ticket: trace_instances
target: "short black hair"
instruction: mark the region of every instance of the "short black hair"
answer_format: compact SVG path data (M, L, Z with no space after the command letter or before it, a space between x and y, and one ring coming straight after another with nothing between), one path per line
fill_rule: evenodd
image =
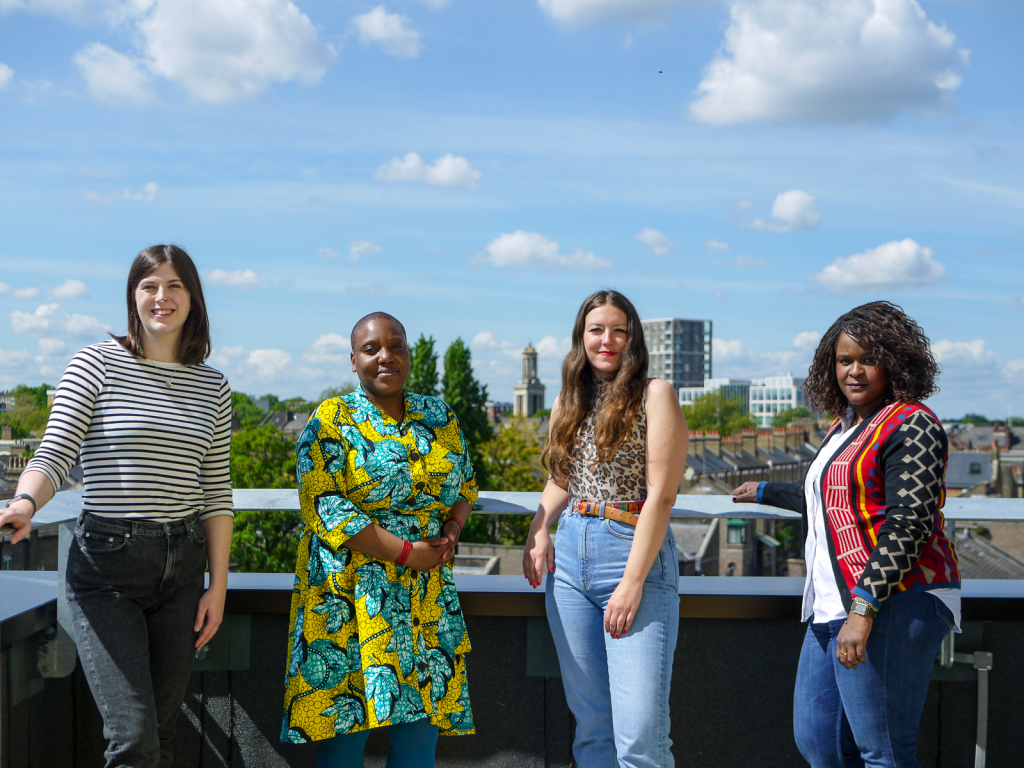
M403 336L407 338L406 330L401 322L393 316L385 312L377 311L366 315L357 321L353 327L350 336L350 341L351 349L354 351L356 347L356 340L357 334L363 330L372 320L388 320L400 330Z
M923 330L898 305L885 301L876 301L856 307L836 320L820 341L805 382L805 397L812 407L836 417L844 413L849 404L838 383L836 372L836 348L840 335L844 333L859 345L875 354L889 378L889 390L885 402L917 403L939 391L935 381L940 370Z

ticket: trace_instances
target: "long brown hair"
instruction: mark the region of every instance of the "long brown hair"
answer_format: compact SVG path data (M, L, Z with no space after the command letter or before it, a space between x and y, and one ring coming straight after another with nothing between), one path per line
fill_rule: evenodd
M574 448L578 432L593 405L597 387L583 344L587 314L599 307L609 305L621 310L627 317L627 340L616 375L606 384L607 390L595 422L594 439L599 462L609 461L630 432L634 420L641 409L646 388L649 359L640 318L633 304L622 294L613 290L601 290L589 296L580 307L573 328L571 349L564 361L562 371L562 385L557 416L552 419L550 439L542 454L543 461L557 483L567 482L571 452Z
M146 358L142 342L142 323L135 300L135 290L143 279L163 264L169 263L177 273L189 295L190 304L189 313L183 327L177 354L177 362L184 365L194 365L204 362L212 350L209 321L199 274L192 260L184 250L174 245L155 245L141 251L136 257L130 268L127 285L127 300L128 320L126 336L111 336L136 357Z
M838 384L836 372L836 349L840 335L844 333L859 345L873 353L889 379L889 390L885 400L886 405L893 402L917 403L938 391L935 381L939 368L931 351L929 341L921 328L898 305L885 301L875 301L854 308L837 319L822 338L815 353L805 385L805 397L812 407L836 417L844 413L850 404Z

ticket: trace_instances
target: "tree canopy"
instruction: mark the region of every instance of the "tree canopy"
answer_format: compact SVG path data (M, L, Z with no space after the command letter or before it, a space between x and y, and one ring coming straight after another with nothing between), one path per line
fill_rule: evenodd
M744 429L756 429L756 423L750 414L743 414L744 404L740 398L728 398L717 392L696 396L692 404L683 408L689 428L695 430L718 430L719 434L724 437L732 435L736 431Z
M460 337L448 347L444 357L443 398L455 413L469 446L471 458L479 487L488 488L487 467L483 459L482 446L494 436L486 414L487 388L476 380L472 368L470 350Z
M422 395L435 396L439 395L437 364L438 356L434 349L435 341L433 336L427 337L422 334L410 350L411 366L410 375L406 385L406 391Z
M809 408L802 406L786 409L774 415L772 419L772 426L777 427L787 427L795 418L810 418L813 414Z
M260 427L243 429L231 437L231 447L230 468L232 488L292 488L296 486L296 466L295 445L270 423Z

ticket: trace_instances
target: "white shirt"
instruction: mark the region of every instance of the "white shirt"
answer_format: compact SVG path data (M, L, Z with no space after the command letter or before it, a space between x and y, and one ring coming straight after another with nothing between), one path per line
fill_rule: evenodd
M851 425L853 413L851 408L840 420L840 427L822 448L811 465L805 478L804 487L807 512L810 523L805 544L805 560L807 572L802 603L802 621L811 619L816 623L823 623L838 619L845 619L849 613L844 608L828 548L828 534L826 530L825 513L820 492L822 473L831 460L848 442L854 430ZM961 600L959 587L929 590L950 609L954 617L956 630L960 632L961 614Z

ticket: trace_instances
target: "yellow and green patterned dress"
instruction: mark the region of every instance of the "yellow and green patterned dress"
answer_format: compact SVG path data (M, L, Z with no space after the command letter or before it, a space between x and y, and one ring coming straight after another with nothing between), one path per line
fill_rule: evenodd
M361 388L346 396L325 401L307 424L297 444L297 471L304 528L299 546L291 608L282 740L297 743L322 740L342 734L427 718L445 735L463 735L475 732L468 695L465 654L471 650L450 564L432 572L422 573L345 548L345 541L373 522L409 542L437 536L456 501L476 502L477 492L467 447L453 411L440 399L406 393L404 419L399 424L368 400Z

